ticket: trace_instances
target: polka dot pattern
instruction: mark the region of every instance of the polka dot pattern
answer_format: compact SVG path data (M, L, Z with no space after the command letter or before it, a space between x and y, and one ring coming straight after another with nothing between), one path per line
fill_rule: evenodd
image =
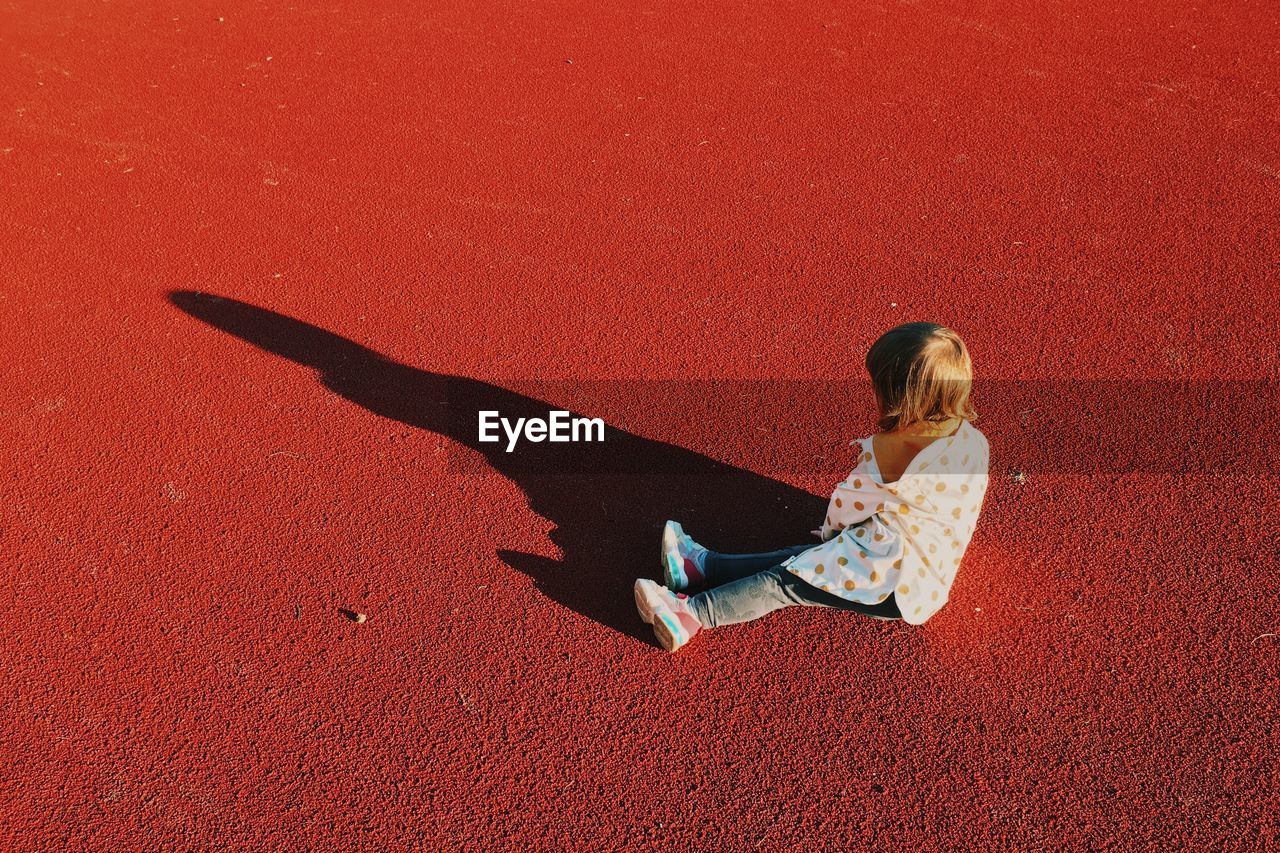
M898 481L888 487L880 482L871 439L864 439L855 468L833 491L822 531L823 543L792 559L786 567L806 582L853 601L872 603L895 597L907 623L918 624L926 620L944 604L975 525L987 487L987 443L981 433L965 422L955 435L931 443L910 464Z

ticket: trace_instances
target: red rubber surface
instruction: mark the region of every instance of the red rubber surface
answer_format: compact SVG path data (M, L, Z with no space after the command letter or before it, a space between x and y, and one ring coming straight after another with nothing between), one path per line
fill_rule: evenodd
M1101 474L999 456L1018 423L995 410L981 422L996 451L992 494L948 607L921 629L798 610L701 638L674 658L655 650L631 608L631 579L657 570L658 530L669 515L718 548L758 546L812 526L829 475L804 463L871 429L863 406L838 407L835 430L792 408L765 423L732 400L693 400L687 420L625 398L599 403L626 450L706 478L531 477L441 426L441 381L517 408L533 403L507 392L529 379L838 379L857 374L863 350L880 330L908 319L937 319L961 330L984 377L1153 379L1276 378L1279 26L1275 5L1148 2L594 3L145 3L40 1L10 5L0 20L0 171L3 175L0 429L5 455L0 512L0 847L15 848L576 846L699 849L1206 844L1251 847L1277 842L1277 477L1252 440L1240 440L1238 469ZM1182 420L1139 408L1131 436L1180 435ZM1059 436L1068 457L1107 452L1087 430ZM1227 421L1219 437L1271 427L1269 402L1260 418Z

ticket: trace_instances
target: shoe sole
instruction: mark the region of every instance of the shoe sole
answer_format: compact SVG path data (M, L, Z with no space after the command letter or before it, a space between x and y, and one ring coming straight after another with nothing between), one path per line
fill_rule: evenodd
M680 630L670 623L677 621L677 617L669 611L665 611L656 615L653 625L655 636L662 648L670 654L676 650L685 643L678 640L676 631Z
M655 615L662 602L660 597L656 590L656 584L646 579L638 579L634 586L634 594L637 610L644 623L654 625Z
M683 591L689 586L688 579L683 570L683 561L679 554L679 535L677 531L678 526L675 522L669 521L665 524L662 540L662 560L664 572L664 579L668 588L678 591Z
M664 650L670 653L678 649L688 638L682 638L684 632L676 615L665 607L656 583L646 579L638 579L634 586L634 593L637 610L643 621L653 627L656 638Z

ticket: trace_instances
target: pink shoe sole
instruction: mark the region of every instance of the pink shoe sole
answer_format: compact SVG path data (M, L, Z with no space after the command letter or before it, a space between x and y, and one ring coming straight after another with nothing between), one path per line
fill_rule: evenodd
M674 652L688 642L692 637L694 632L684 625L679 615L670 609L665 600L662 589L653 581L646 579L639 579L635 582L634 591L637 610L643 621L653 626L655 636L662 648L668 652Z
M642 620L647 624L653 625L656 611L663 606L662 596L655 582L645 579L638 579L634 586L634 593L637 610Z

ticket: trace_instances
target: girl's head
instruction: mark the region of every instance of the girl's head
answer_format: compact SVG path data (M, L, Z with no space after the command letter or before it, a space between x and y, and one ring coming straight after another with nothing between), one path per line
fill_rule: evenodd
M903 429L919 423L941 422L956 418L972 420L977 416L969 400L972 377L972 364L966 347L957 332L934 323L918 322L901 325L883 334L871 347L866 358L866 367L872 382L880 414L879 427L886 432Z

